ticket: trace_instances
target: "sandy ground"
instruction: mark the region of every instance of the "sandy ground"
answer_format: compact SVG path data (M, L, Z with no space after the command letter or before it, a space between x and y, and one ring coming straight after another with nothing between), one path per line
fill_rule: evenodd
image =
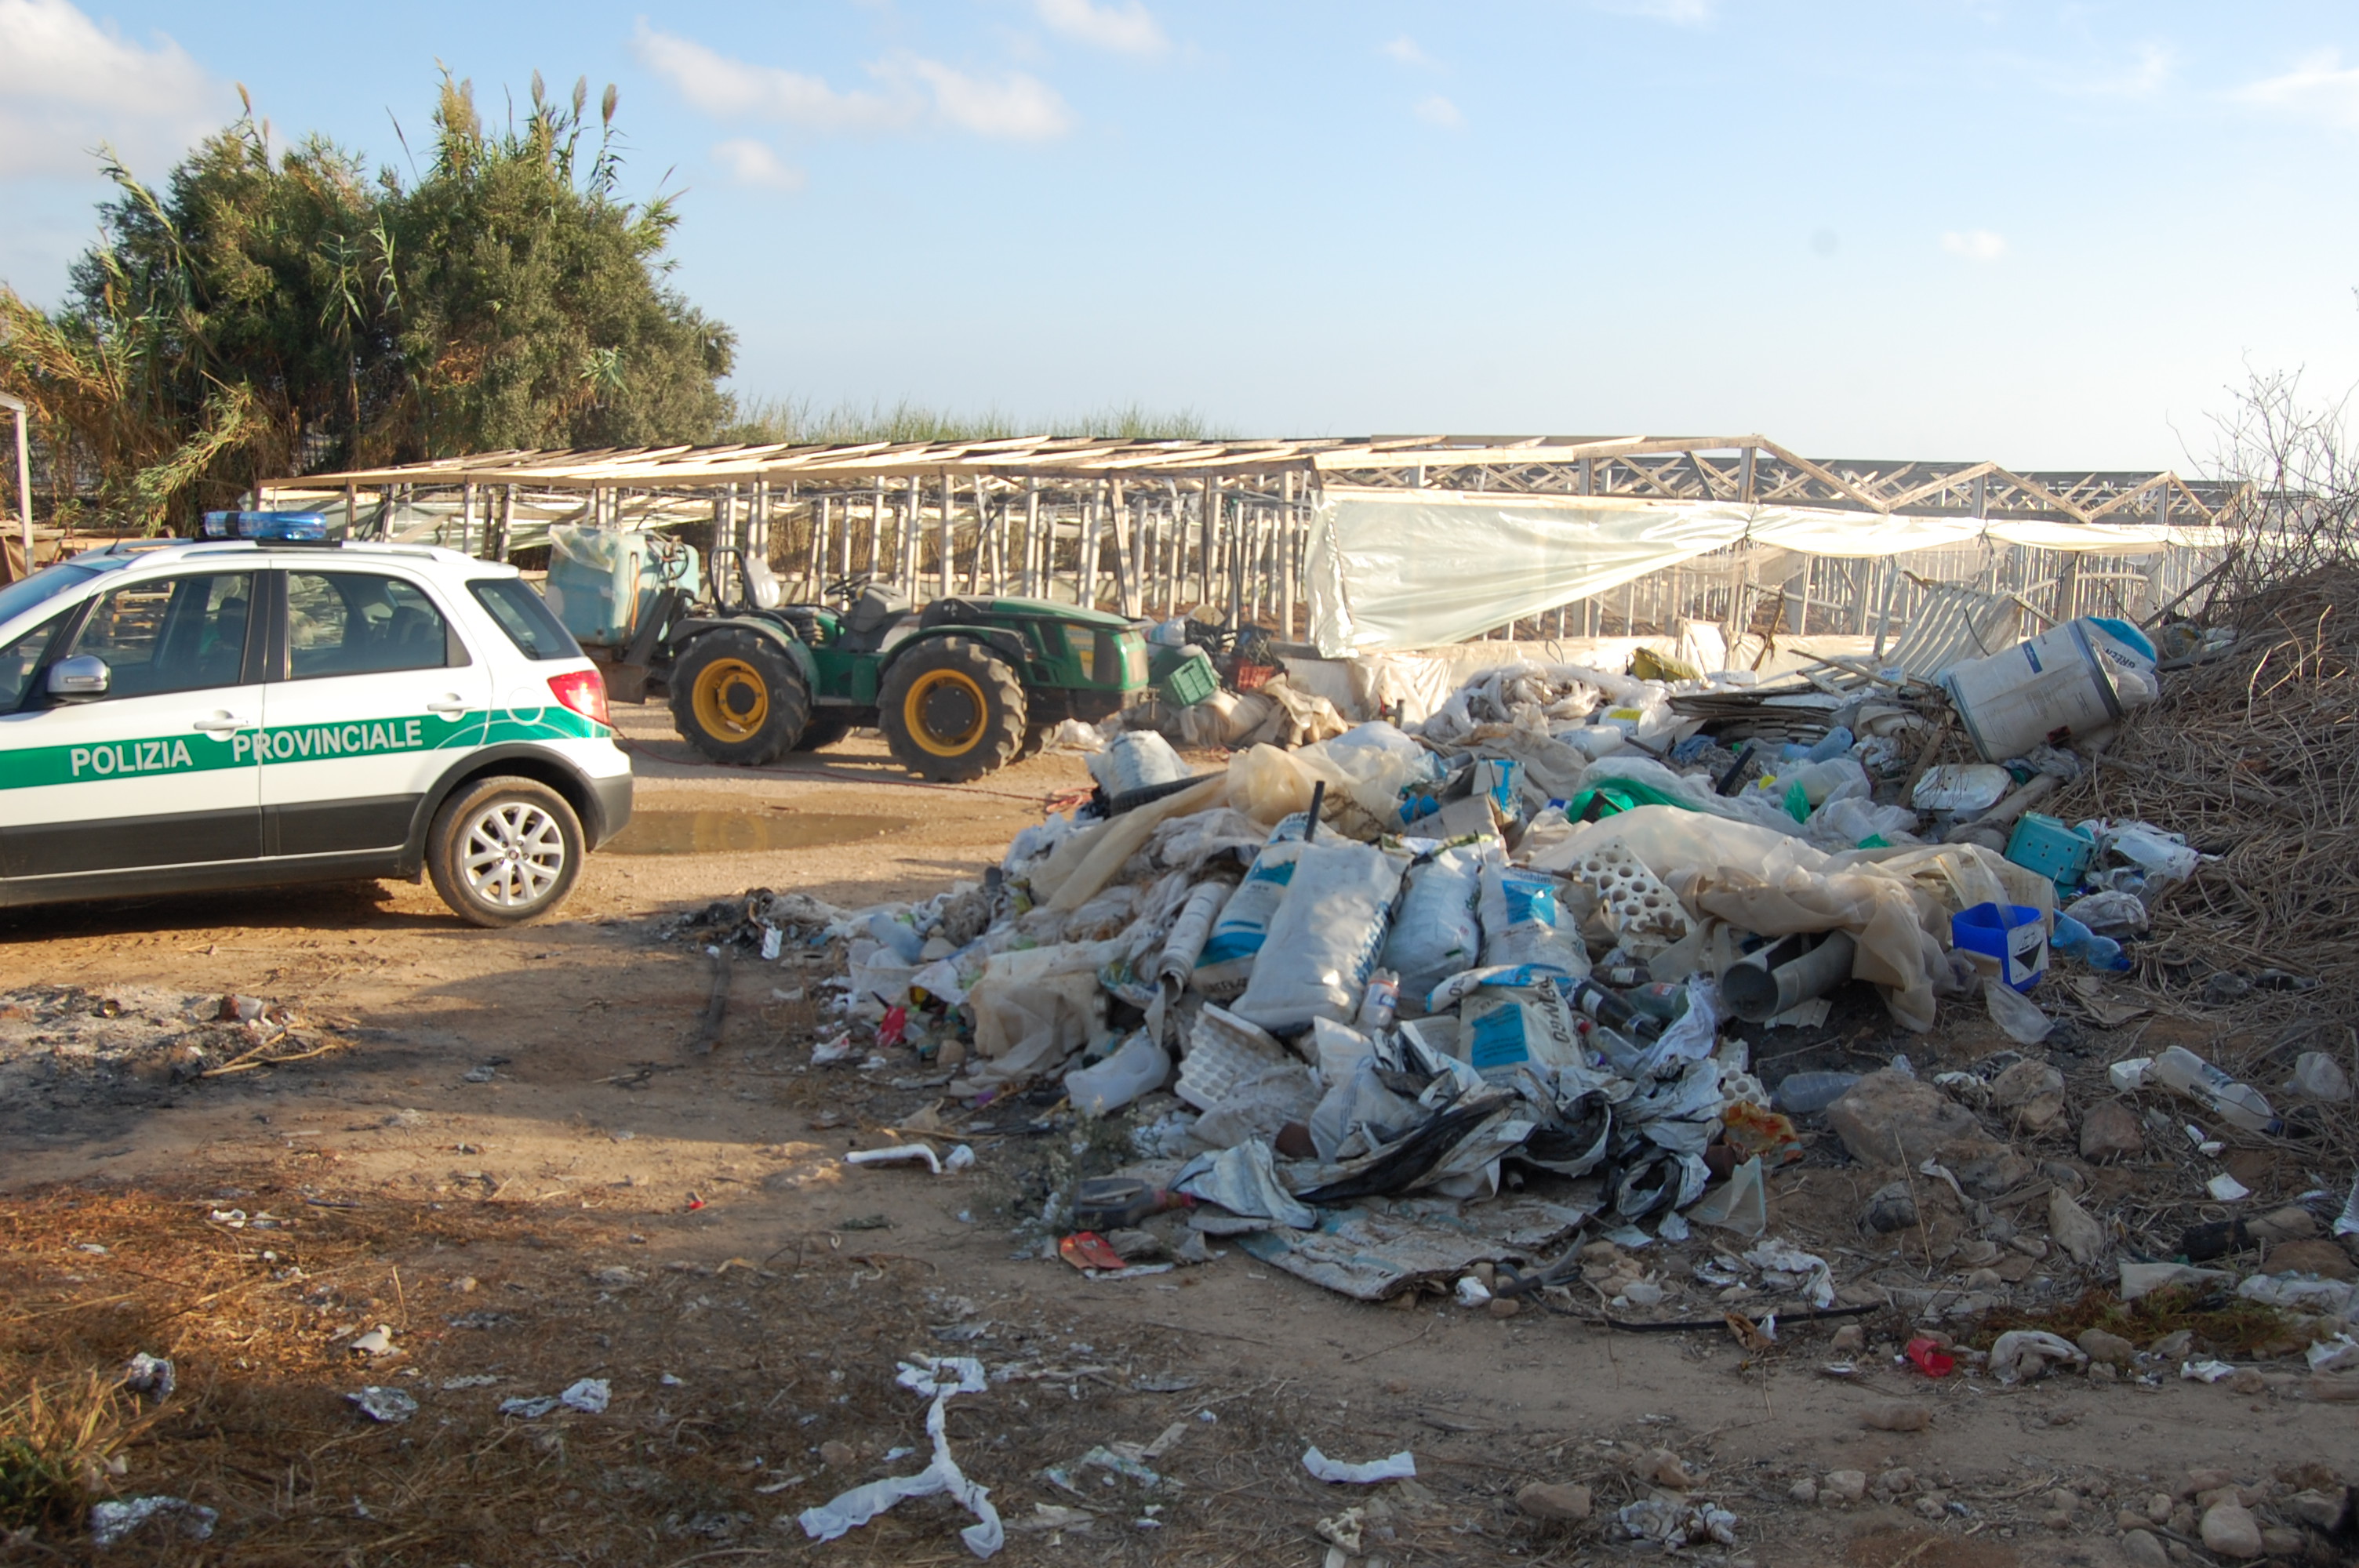
M691 1051L712 969L699 946L658 939L658 917L764 885L849 904L928 893L982 872L1050 794L1087 784L1078 758L1049 755L959 790L910 784L871 737L758 773L696 764L655 708L624 710L641 809L883 818L852 841L762 852L593 857L560 919L504 934L460 925L425 887L386 882L0 914L0 990L63 986L200 999L238 992L278 1001L345 1044L304 1064L187 1083L18 1084L0 1106L0 1207L22 1220L66 1193L175 1192L223 1208L240 1191L435 1214L495 1213L512 1227L478 1242L463 1269L425 1243L385 1245L396 1283L350 1321L386 1312L452 1368L464 1348L409 1292L503 1273L598 1308L598 1267L675 1271L662 1334L575 1358L609 1367L620 1409L680 1411L768 1375L730 1357L808 1358L865 1387L877 1425L851 1469L822 1470L810 1432L786 1432L733 1495L748 1523L697 1540L573 1536L518 1561L962 1561L947 1505L916 1505L830 1546L772 1523L856 1480L922 1465L922 1402L890 1389L894 1356L965 1349L936 1331L944 1314L976 1323L979 1352L1019 1323L1071 1367L1119 1355L1188 1391L1109 1396L1080 1376L1032 1387L1087 1443L1148 1442L1170 1421L1228 1413L1161 1463L1185 1479L1194 1450L1234 1481L1234 1496L1201 1483L1150 1517L1129 1498L1093 1529L1012 1534L1005 1561L1327 1562L1315 1523L1354 1502L1371 1509L1355 1562L1586 1561L1653 1551L1518 1515L1507 1499L1527 1480L1591 1482L1608 1501L1642 1494L1623 1477L1630 1453L1668 1445L1707 1474L1706 1494L1739 1515L1738 1547L1699 1549L1701 1560L1934 1564L2124 1563L2116 1515L2207 1465L2255 1482L2319 1459L2351 1466L2356 1407L2169 1380L2158 1389L2058 1379L2016 1390L1927 1381L1862 1357L1863 1377L1828 1378L1823 1334L1794 1329L1777 1354L1754 1359L1722 1335L1621 1336L1537 1311L1503 1320L1444 1306L1375 1307L1344 1301L1232 1253L1212 1265L1138 1280L1086 1281L1060 1263L1020 1257L984 1213L992 1167L1013 1145L979 1140L980 1170L960 1177L844 1167L838 1156L924 1098L913 1079L808 1067L817 968L739 964L718 1049ZM1038 1423L1011 1386L972 1398L953 1434L1011 1520L1075 1497L995 1459L992 1434ZM1345 1460L1415 1451L1417 1487L1321 1488L1298 1465L1308 1441ZM1796 1506L1788 1492L1799 1476L1906 1467L1916 1491L1844 1509ZM827 1315L871 1271L901 1282L865 1299L882 1312L853 1355ZM344 1541L342 1562L457 1562L428 1530L409 1545ZM1867 1430L1862 1411L1892 1397L1930 1405L1929 1432ZM697 1327L696 1299L738 1325L723 1348ZM60 1260L17 1258L63 1300ZM756 1492L788 1466L802 1478Z

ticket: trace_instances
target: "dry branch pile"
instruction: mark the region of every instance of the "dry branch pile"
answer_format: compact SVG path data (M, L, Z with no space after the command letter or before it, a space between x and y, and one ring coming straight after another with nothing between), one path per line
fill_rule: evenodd
M2161 990L2235 1008L2240 1024L2264 1033L2267 1062L2223 1063L2271 1087L2299 1049L2324 1049L2348 1062L2359 1005L2359 567L2335 564L2242 592L2209 618L2241 633L2225 654L2168 675L2162 699L2124 729L2089 775L2057 800L2060 816L2141 818L2182 833L2211 859L2156 909L2154 940L2144 948L2143 979ZM2311 989L2242 989L2267 969L2318 981Z

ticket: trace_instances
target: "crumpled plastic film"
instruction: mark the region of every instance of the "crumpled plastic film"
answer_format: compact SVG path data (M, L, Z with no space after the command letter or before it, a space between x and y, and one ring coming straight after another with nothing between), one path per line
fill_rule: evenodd
M970 1069L979 1087L992 1087L1026 1078L1061 1063L1071 1053L1111 1038L1097 970L1108 956L1103 944L1073 944L1003 953L993 957L966 998L974 1018L974 1051L983 1060Z
M1032 874L1032 887L1048 907L1062 912L1073 911L1104 888L1164 821L1224 805L1229 788L1228 780L1215 777L1186 790L1140 806L1065 838Z
M980 1520L961 1531L962 1541L978 1558L989 1559L1005 1544L1003 1524L986 1489L965 1477L951 1454L946 1435L946 1403L957 1394L984 1392L987 1385L982 1363L974 1357L919 1357L919 1363L901 1362L898 1384L933 1400L925 1422L934 1454L931 1465L915 1476L882 1479L849 1490L797 1516L799 1523L811 1540L833 1541L873 1519L904 1499L946 1493Z
M1314 1445L1307 1450L1302 1459L1306 1470L1316 1478L1330 1483L1372 1484L1386 1480L1414 1478L1416 1472L1413 1453L1405 1449L1383 1459L1356 1464L1340 1462L1328 1458Z

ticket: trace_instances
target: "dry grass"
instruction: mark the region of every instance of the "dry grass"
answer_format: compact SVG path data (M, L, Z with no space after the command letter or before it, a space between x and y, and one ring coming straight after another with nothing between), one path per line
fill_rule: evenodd
M2240 629L2236 646L2215 661L2166 673L2162 700L2125 727L2089 775L2054 801L2058 816L2140 818L2180 832L2212 859L2159 904L2151 938L2137 947L2140 981L2180 1009L2215 1018L2227 1040L2220 1065L2272 1092L2301 1050L2326 1050L2351 1070L2359 1013L2359 567L2332 563L2288 580L2246 589L2212 611L2212 622ZM2308 1107L2309 1131L2344 1170L2359 1149L2359 1119L2347 1109ZM2248 979L2270 968L2318 982L2313 989L2256 989L2234 999L2205 988L2223 970Z
M897 1363L919 1353L976 1355L1006 1380L948 1407L952 1448L1016 1527L1041 1502L1088 1507L1101 1516L1087 1531L1011 1531L1008 1561L1206 1565L1315 1554L1310 1526L1339 1505L1296 1462L1307 1440L1346 1454L1400 1444L1307 1408L1302 1386L1245 1375L1212 1348L1150 1324L1076 1341L1070 1320L1021 1294L970 1303L929 1264L859 1232L782 1236L771 1256L692 1264L637 1244L613 1222L485 1202L440 1207L363 1198L352 1205L255 1173L245 1192L49 1188L0 1206L0 1388L27 1391L0 1413L0 1471L24 1536L0 1535L0 1560L94 1562L80 1516L92 1499L170 1494L220 1510L214 1539L197 1544L154 1526L105 1554L105 1563L418 1565L779 1561L851 1567L969 1562L954 1532L970 1520L941 1498L909 1502L833 1544L808 1542L791 1516L851 1484L923 1466L925 1402L893 1384ZM1443 1559L1472 1531L1502 1544L1531 1534L1503 1510L1515 1461L1446 1467L1434 1502L1398 1521L1399 1562ZM1147 1441L1176 1422L1187 1436L1158 1467L1180 1484L1153 1489L1075 1465L1094 1444ZM556 1393L583 1376L611 1380L611 1410L522 1421L496 1413L502 1397ZM160 1404L120 1390L122 1362L141 1349L174 1359L180 1387ZM411 1392L422 1408L405 1424L370 1423L343 1397L372 1382ZM400 1354L373 1362L349 1349L353 1332L388 1324ZM210 1217L229 1206L288 1223L235 1230ZM1044 1476L1065 1467L1087 1496L1062 1492ZM819 1448L834 1442L856 1457L829 1469ZM625 1285L598 1273L619 1265L638 1277Z

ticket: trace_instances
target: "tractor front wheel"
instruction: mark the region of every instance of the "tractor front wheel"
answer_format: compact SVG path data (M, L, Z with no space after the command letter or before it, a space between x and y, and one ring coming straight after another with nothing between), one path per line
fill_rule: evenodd
M669 677L670 707L678 731L705 756L718 762L754 766L764 765L796 745L807 727L810 712L809 689L788 654L773 640L750 630L719 630L700 634L678 656Z
M919 643L897 658L885 675L878 699L879 726L896 760L909 771L936 783L961 783L973 780L1015 760L1026 738L1027 704L1017 673L983 643L970 637L945 636Z

